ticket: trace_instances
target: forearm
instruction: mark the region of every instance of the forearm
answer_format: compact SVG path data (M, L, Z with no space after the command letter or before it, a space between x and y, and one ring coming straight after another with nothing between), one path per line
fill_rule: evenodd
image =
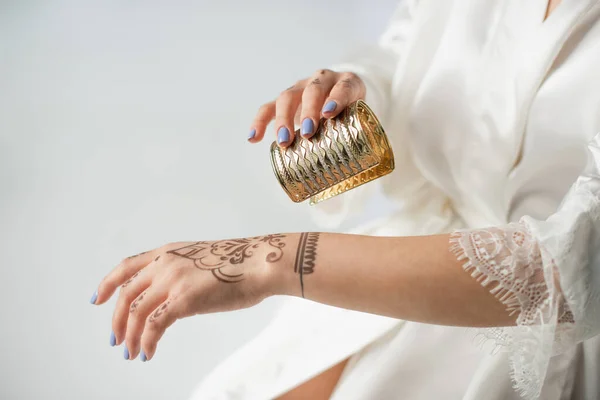
M505 326L514 324L514 317L509 316L505 306L491 294L489 288L484 288L463 269L461 264L449 250L449 235L409 237L381 237L325 233L288 234L286 240L289 245L282 260L270 266L273 294L301 296L311 300L339 307L410 320L438 324L464 326Z

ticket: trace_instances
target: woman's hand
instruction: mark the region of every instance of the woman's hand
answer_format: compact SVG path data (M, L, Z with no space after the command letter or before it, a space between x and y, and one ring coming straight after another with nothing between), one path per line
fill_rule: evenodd
M356 74L349 72L339 72L323 69L315 72L312 77L299 81L294 85L282 92L276 100L261 106L253 122L248 138L251 143L259 142L263 137L267 126L274 118L277 135L277 143L283 147L290 145L294 139L294 124L301 125L301 133L303 137L309 138L314 134L321 116L325 118L332 118L342 111L347 105L359 99L364 99L366 92L365 84Z
M95 304L105 303L120 285L121 288L112 320L113 331L111 345L125 343L124 357L132 360L141 352L140 358L145 361L155 354L157 343L167 328L178 319L199 314L227 311L246 308L257 304L272 293L271 266L281 261L286 250L286 235L273 234L258 237L215 241L171 243L160 248L126 258L110 273L104 278L91 301Z

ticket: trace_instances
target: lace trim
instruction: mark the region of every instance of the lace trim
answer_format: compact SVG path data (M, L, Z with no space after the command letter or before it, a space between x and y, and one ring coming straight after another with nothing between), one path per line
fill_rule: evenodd
M511 315L517 314L515 327L492 328L480 330L484 337L493 340L498 346L503 347L510 352L511 374L515 388L523 398L537 398L540 394L550 358L553 354L562 350L561 343L569 343L571 328L574 323L573 315L563 297L558 278L558 270L553 260L543 250L523 220L518 223L511 223L505 226L474 230L453 231L450 241L450 249L459 261L464 261L463 269L467 272L483 286L490 288L490 292L507 307L507 312Z

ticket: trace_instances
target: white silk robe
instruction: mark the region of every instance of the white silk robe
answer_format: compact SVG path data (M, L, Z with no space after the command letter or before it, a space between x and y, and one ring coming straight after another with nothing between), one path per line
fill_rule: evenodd
M501 282L498 298L519 314L518 327L480 331L501 347L496 353L477 344L470 329L422 324L332 307L292 297L259 336L230 356L200 383L192 399L271 399L310 379L339 361L351 357L332 395L332 400L395 399L600 399L600 218L600 1L564 0L544 22L548 0L425 0L402 2L378 43L332 69L357 73L367 84L367 102L381 119L394 149L397 167L392 174L314 207L316 219L331 228L363 207L363 199L381 185L386 197L399 205L394 213L353 232L376 235L419 235L455 231L453 251L465 261L465 270L481 283Z

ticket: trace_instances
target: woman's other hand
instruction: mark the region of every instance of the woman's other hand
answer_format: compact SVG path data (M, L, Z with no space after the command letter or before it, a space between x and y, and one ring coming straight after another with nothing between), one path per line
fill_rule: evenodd
M349 72L339 72L323 69L317 71L309 78L300 81L282 92L276 100L261 106L251 126L248 140L252 143L261 141L264 136L267 125L274 119L277 143L284 148L294 141L294 125L299 125L302 136L308 138L314 134L321 117L328 118L334 117L338 114L349 104L359 99L364 99L366 92L365 84L356 74Z
M142 361L150 360L155 354L157 343L169 326L179 319L193 315L242 309L255 305L273 293L270 269L283 259L286 245L286 235L274 234L257 237L212 241L171 243L160 248L126 258L103 279L91 301L94 305L105 303L113 294L117 288L121 287L113 316L111 342L113 346L125 342L124 355L125 359L134 359L139 354Z

